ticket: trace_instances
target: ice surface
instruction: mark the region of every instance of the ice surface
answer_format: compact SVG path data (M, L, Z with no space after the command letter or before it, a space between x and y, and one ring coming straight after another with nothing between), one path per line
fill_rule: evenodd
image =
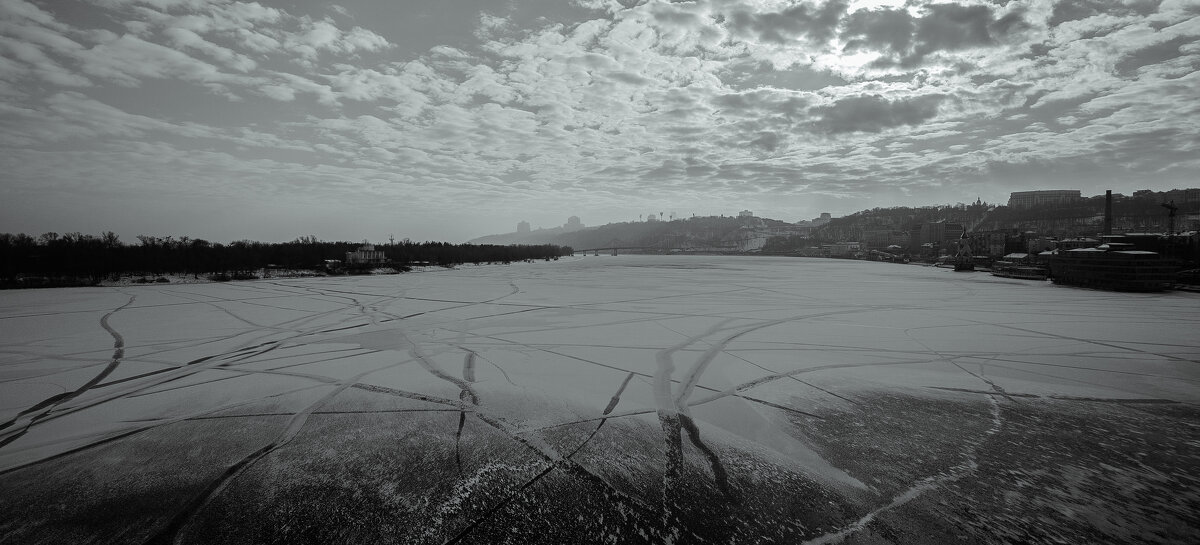
M862 531L883 512L901 508L914 498L968 473L964 460L874 500L875 482L833 452L842 449L816 425L825 416L863 410L865 400L897 395L930 403L1025 403L1032 402L1200 404L1200 296L1191 293L1131 294L1094 291L926 267L816 259L678 256L591 256L509 266L472 267L401 275L0 292L0 422L0 470L5 475L73 451L82 456L109 440L165 433L188 421L235 427L248 418L284 418L271 424L283 434L259 437L271 449L242 460L246 468L296 456L299 446L321 441L300 428L327 429L336 415L355 429L354 440L371 442L369 428L391 420L426 435L441 429L438 449L456 453L458 464L437 469L466 479L435 491L406 491L405 502L445 501L436 525L419 533L447 539L541 487L560 482L552 467L617 494L634 513L664 505L661 521L680 515L665 505L694 482L717 481L710 493L732 493L740 471L780 484L802 478L861 504L858 520L795 523L796 537L829 541ZM490 506L462 507L463 495L502 465L529 482L514 495L501 493ZM271 473L240 468L215 490L237 496L236 480ZM485 461L480 453L502 444L521 459ZM978 434L962 441L956 454L972 453L984 438ZM200 438L174 434L184 451ZM979 430L992 427L985 405Z

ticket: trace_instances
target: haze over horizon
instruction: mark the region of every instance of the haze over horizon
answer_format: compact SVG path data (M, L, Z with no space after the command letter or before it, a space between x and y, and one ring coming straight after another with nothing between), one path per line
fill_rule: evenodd
M1012 190L1079 189L1085 195L1195 187L1200 179L1200 6L1190 0L968 0L953 2L918 0L697 0L692 2L589 0L450 0L240 1L226 0L0 0L0 232L116 232L128 241L138 234L283 241L311 234L327 240L463 240L513 230L522 219L536 228L560 226L573 214L589 226L632 220L649 213L734 216L741 208L786 222L877 207L985 201L1003 204Z

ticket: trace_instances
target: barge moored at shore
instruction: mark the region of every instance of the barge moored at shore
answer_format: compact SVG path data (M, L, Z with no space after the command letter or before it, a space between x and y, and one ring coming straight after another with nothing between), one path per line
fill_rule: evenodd
M998 277L1045 281L1049 275L1049 270L1044 266L1017 263L1009 261L995 261L992 266L992 270L991 274Z
M1173 260L1166 259L1156 252L1132 250L1114 250L1106 244L1096 248L1083 248L1060 252L1049 258L1050 276L1055 283L1115 291L1153 292L1166 290L1173 281L1177 266Z

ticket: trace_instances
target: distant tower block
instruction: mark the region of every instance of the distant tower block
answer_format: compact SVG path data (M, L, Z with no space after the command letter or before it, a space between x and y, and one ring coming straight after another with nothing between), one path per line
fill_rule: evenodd
M569 231L573 231L578 230L583 228L584 226L578 216L570 216L567 221L567 223L563 226L564 230Z
M525 221L520 221L517 225L517 233L530 233L530 224Z
M739 212L738 217L741 218L746 218L753 217L753 212L749 210L743 210Z
M649 222L657 222L658 220L658 216L653 213L650 214L646 216L646 221Z

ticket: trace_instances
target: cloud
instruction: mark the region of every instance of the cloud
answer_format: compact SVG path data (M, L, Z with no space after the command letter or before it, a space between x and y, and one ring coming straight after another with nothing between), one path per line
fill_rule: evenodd
M894 54L905 55L911 50L918 21L906 9L883 9L881 10L864 10L856 11L847 18L845 27L840 37L847 42L843 50L850 51L865 50L888 51Z
M925 16L921 17L917 26L916 36L918 45L917 53L941 50L947 51L988 45L994 42L988 28L994 21L993 11L990 6L976 5L967 6L956 4L935 4L927 7Z
M385 38L369 30L356 26L346 32L337 27L331 19L314 20L305 17L300 19L300 31L283 33L282 45L286 50L310 62L316 60L321 51L342 54L351 54L361 51L376 51L386 48L389 44Z
M1147 67L1155 67L1179 59L1186 59L1187 68L1193 71L1200 68L1197 62L1195 46L1190 48L1190 52L1185 52L1189 47L1200 43L1200 36L1192 35L1184 35L1170 38L1124 54L1114 67L1118 75L1127 77L1135 75L1140 68Z
M923 65L930 54L997 46L1000 38L1028 28L1021 11L1014 10L998 18L993 7L984 5L930 4L922 7L917 17L907 9L860 10L849 15L839 37L844 41L843 50L849 52L878 52L880 55L874 64L881 67L895 66L909 68Z
M939 106L945 97L938 95L932 95L892 100L877 95L842 98L827 106L818 107L813 109L820 118L817 126L823 131L830 134L854 132L876 133L886 129L909 125L917 125L931 119L937 115Z
M29 77L35 77L49 84L67 87L85 87L93 84L89 79L72 71L50 55L72 54L83 50L83 46L61 33L66 27L49 14L32 4L18 0L0 5L0 49L17 62L9 62L0 67L0 77L13 81Z
M728 16L728 27L733 35L745 39L751 39L778 44L789 44L803 38L813 42L825 42L834 35L841 18L845 14L848 4L845 0L828 0L822 4L814 3L801 3L773 12L768 11L758 12L747 6L732 10Z
M1159 6L1162 0L1058 0L1054 5L1051 15L1047 21L1048 25L1052 27L1060 25L1066 22L1077 21L1100 15L1123 16L1133 15L1144 16L1154 12Z
M393 45L389 25L324 9L310 13L230 0L103 0L79 8L69 21L112 21L101 28L79 28L26 1L0 3L0 153L3 164L38 156L47 172L17 169L24 182L54 178L64 187L94 159L109 180L123 166L104 153L125 156L128 168L146 168L123 185L152 184L151 173L194 180L210 175L243 181L231 193L317 203L341 194L411 203L454 214L438 202L500 209L527 206L558 210L580 203L613 210L662 203L738 202L747 209L826 196L866 203L883 181L935 202L966 180L986 180L1047 165L1092 162L1124 172L1184 172L1187 148L1200 138L1193 90L1200 64L1200 29L1189 3L1167 0L1160 5L1040 0L884 3L893 7L857 9L858 2L793 2L781 0L697 0L686 2L582 2L581 21L525 20L472 10L465 25L477 35L419 50ZM50 160L38 148L65 152Z
M513 26L512 22L508 18L494 15L484 12L480 12L474 35L481 40L486 40L491 39L511 30Z
M257 68L257 63L247 56L208 41L192 31L183 28L171 27L163 30L163 35L169 38L174 46L183 49L191 49L201 52L222 63L227 67L242 72L247 72Z
M68 26L56 20L53 15L34 4L23 0L9 0L0 4L0 18L6 21L18 21L25 20L37 25L59 31L67 30Z
M261 86L258 90L265 96L280 101L289 102L295 99L296 95L296 89L286 85L270 84Z
M160 79L178 78L182 80L198 82L215 81L221 79L221 72L216 66L194 58L184 53L157 43L146 41L129 33L119 37L105 41L77 55L82 71L88 75L111 80L126 86L135 87L145 78Z

